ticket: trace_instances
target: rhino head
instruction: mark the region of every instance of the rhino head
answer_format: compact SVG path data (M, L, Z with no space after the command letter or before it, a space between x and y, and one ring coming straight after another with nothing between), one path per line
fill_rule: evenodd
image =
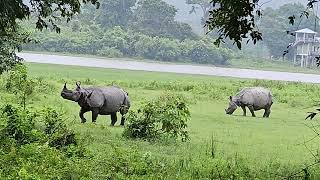
M73 101L77 102L81 99L84 94L82 91L82 88L80 86L80 82L77 82L76 84L77 88L74 91L67 89L66 84L66 82L61 92L61 94L62 98Z
M229 105L227 109L225 109L226 114L230 114L229 115L233 114L233 112L237 109L238 105L236 104L238 104L238 100L236 98L232 98L232 96L230 96L229 99Z

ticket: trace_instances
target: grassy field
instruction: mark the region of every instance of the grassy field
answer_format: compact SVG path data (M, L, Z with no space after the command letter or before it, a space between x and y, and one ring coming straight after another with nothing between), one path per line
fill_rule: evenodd
M316 135L306 126L317 125L317 121L305 121L306 112L312 110L318 99L320 92L320 86L309 84L292 83L272 81L250 80L164 73L158 73L92 68L53 65L27 64L30 75L48 83L48 92L36 94L28 106L43 107L53 107L63 113L67 120L68 126L77 132L80 137L85 137L87 147L93 155L92 159L85 163L86 169L89 173L89 179L207 179L226 179L221 174L227 174L233 172L238 174L237 178L246 177L265 179L278 179L283 176L299 171L307 165L314 162L315 158L308 149L316 154L319 148L319 138L305 144L303 143ZM100 85L108 85L114 82L128 91L132 102L132 109L137 109L144 101L152 99L166 91L172 91L184 94L190 100L191 120L187 123L191 138L189 142L148 142L140 140L129 140L121 136L123 130L118 121L116 127L109 127L110 116L99 116L96 125L91 123L90 112L86 116L89 122L81 125L78 115L79 108L77 104L63 99L59 95L65 81L69 88L75 88L75 81L81 81L83 86ZM272 90L275 100L270 119L262 119L263 112L258 112L256 118L241 116L242 110L238 109L233 116L225 115L224 110L227 105L229 95L233 95L242 88L250 86L263 86ZM318 167L312 167L312 179L319 179ZM113 170L118 166L127 168L134 173L126 174L127 170ZM152 164L140 165L150 160Z
M250 69L265 70L276 71L289 72L304 73L315 74L319 74L320 72L318 67L306 68L302 68L299 66L293 66L293 63L288 61L289 60L271 60L260 58L262 59L256 58L242 58L240 59L232 59L231 58L229 67L238 68Z

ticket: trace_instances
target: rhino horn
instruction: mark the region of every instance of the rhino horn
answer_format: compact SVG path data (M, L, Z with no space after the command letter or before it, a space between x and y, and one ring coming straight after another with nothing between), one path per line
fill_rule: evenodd
M66 84L65 82L64 87L64 89L67 89Z

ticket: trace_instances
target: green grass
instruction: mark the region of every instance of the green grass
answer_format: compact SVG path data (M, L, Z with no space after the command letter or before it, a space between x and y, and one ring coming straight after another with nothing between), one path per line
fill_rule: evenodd
M318 67L306 68L302 68L299 66L293 66L293 65L292 61L284 60L271 60L260 58L262 59L256 58L250 58L244 59L246 58L242 58L240 59L231 59L230 61L230 65L229 67L237 68L252 69L263 70L276 71L287 72L304 73L315 74L319 74L320 72Z
M163 179L193 179L197 176L206 180L210 168L219 169L218 166L213 167L210 159L211 141L213 141L218 164L223 164L223 159L229 160L240 156L247 167L263 179L267 179L262 172L293 172L301 169L305 165L313 162L314 158L302 143L315 135L306 125L317 124L317 121L305 121L306 112L310 110L320 94L320 85L270 81L260 81L229 78L221 78L206 76L185 75L168 73L159 73L136 71L130 71L96 68L87 68L71 66L36 64L28 64L29 73L33 77L40 77L49 84L52 91L45 94L36 94L30 106L49 106L64 112L68 125L80 135L85 137L89 141L85 144L95 157L92 163L95 168L89 168L93 178L106 179L106 169L112 168L104 164L117 156L128 160L129 165L132 151L136 151L141 155L149 154L160 162L164 163L167 174L163 174ZM158 142L152 143L139 140L129 140L120 136L124 128L118 127L109 127L110 116L99 116L96 125L90 123L91 118L89 112L86 116L89 122L82 125L78 116L79 106L75 103L64 100L60 97L60 91L63 86L64 82L68 82L69 88L74 88L77 80L81 81L83 86L96 85L108 85L115 82L128 91L132 102L132 109L137 109L142 102L155 97L165 91L176 91L184 94L194 103L190 103L191 117L189 124L190 142ZM249 86L265 86L272 90L275 97L275 102L272 108L271 117L267 119L261 118L264 111L259 111L256 118L241 116L242 112L241 108L236 111L234 115L228 116L224 112L228 102L228 96L232 95L242 88ZM314 153L319 147L319 139L306 144ZM182 160L190 161L189 165L181 169L178 163ZM186 173L173 178L172 175L179 172ZM114 147L120 148L120 155L115 153ZM194 171L200 174L199 176L194 175ZM139 178L133 175L132 179ZM154 174L159 179L160 175Z

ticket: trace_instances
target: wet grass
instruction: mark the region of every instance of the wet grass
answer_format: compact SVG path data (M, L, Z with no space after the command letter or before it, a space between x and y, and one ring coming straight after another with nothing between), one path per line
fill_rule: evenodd
M241 157L250 170L258 177L265 179L270 172L293 172L314 161L314 158L307 148L316 153L319 148L318 138L304 145L303 142L313 137L314 133L306 125L317 124L317 121L305 121L306 112L312 108L318 98L320 91L320 86L309 84L268 81L245 80L232 78L221 78L206 76L183 75L179 74L116 70L109 69L37 64L28 64L29 71L31 76L41 78L51 86L52 92L36 95L31 106L51 106L63 112L67 118L68 125L78 133L88 139L87 146L96 158L94 162L96 169L91 169L94 177L100 179L106 178L103 168L107 168L100 161L116 156L122 156L114 152L114 146L121 149L125 154L133 150L143 155L150 154L161 162L165 162L168 174L164 175L163 179L193 179L197 177L207 179L214 163L224 164L221 159L228 159L236 157ZM90 123L91 118L89 112L86 116L89 122L81 125L78 115L79 108L77 104L62 99L59 94L64 82L68 82L69 87L76 87L72 84L78 80L82 81L83 86L96 85L108 85L114 82L120 85L128 91L132 100L132 109L136 109L143 101L151 99L165 91L175 91L185 94L191 101L190 109L192 118L189 123L190 141L185 143L179 142L157 142L153 143L137 140L129 140L120 136L124 128L118 127L109 127L110 116L99 116L96 126ZM228 101L228 95L232 95L242 88L248 86L264 86L272 90L275 97L275 102L272 108L271 117L267 119L262 118L263 111L257 112L257 118L241 116L243 111L239 109L231 116L225 115L224 110ZM179 163L182 159L190 161L190 165L183 169ZM172 178L173 174L177 175L180 171L187 174ZM217 162L210 161L213 152ZM193 170L201 175L196 176Z

